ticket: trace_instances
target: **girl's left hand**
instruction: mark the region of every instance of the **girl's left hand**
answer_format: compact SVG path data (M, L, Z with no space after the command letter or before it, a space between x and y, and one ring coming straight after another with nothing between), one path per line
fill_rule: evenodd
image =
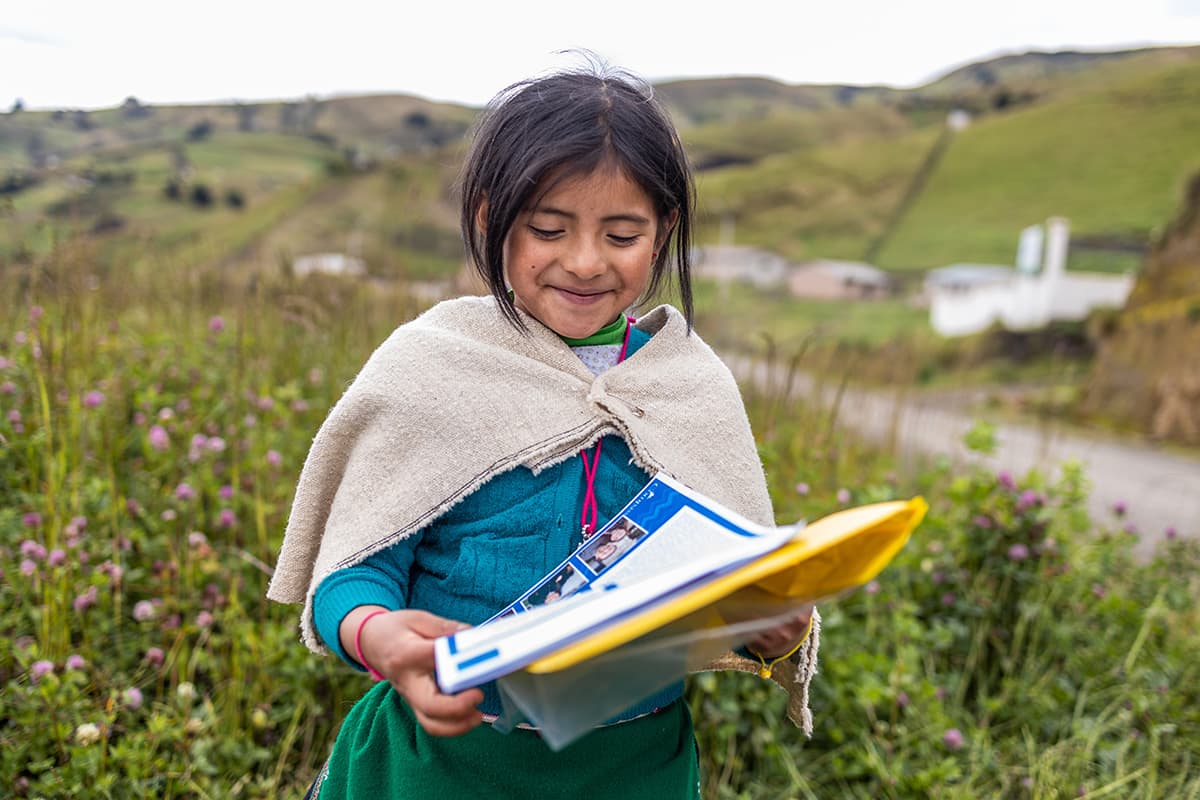
M747 648L768 660L780 657L792 651L801 641L808 631L812 613L812 606L808 606L787 621L775 627L762 632L746 642Z

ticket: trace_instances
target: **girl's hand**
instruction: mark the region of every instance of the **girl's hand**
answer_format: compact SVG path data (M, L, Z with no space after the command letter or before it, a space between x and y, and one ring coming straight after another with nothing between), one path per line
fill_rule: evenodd
M463 629L465 625L419 610L399 610L373 616L359 629L360 621L374 610L383 610L378 606L359 606L345 616L339 627L339 635L344 650L354 658L356 632L366 662L387 679L413 710L418 721L427 732L436 736L456 736L467 732L481 723L483 717L476 707L483 699L483 692L477 688L450 695L442 694L435 680L434 639Z
M781 657L796 648L808 631L812 613L812 606L808 606L786 622L760 633L746 642L747 648L767 660Z

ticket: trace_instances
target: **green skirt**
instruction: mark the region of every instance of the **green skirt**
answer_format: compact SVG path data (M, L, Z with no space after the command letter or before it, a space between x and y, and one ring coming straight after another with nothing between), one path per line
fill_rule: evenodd
M573 797L593 799L618 798L625 800L699 800L699 769L692 722L686 703L680 700L651 715L594 730L560 752L552 752L534 731L519 729L504 735L485 724L460 737L430 737L416 720L411 710L388 683L380 682L356 703L343 723L319 787L318 800L410 798L425 800L461 800L474 797L507 798Z

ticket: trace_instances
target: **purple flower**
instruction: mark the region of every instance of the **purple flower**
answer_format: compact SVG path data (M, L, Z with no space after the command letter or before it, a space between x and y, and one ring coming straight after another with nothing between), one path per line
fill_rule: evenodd
M273 398L269 396L260 396L257 400L256 404L260 411L269 411L274 408L275 402Z
M37 564L33 561L29 559L23 559L19 566L19 570L24 577L31 577L35 575L37 571Z
M168 433L162 426L156 424L151 427L148 434L148 439L152 448L160 452L168 449L170 445L170 441Z
M103 402L105 398L104 394L97 390L92 390L85 393L83 400L84 407L91 409L100 406Z
M1008 550L1008 558L1014 562L1018 562L1026 560L1030 554L1029 548L1025 544L1019 543L1015 543Z
M800 482L795 485L795 490L799 495L803 496L807 496L810 492L810 485L804 482Z
M272 449L267 452L265 458L269 466L274 467L279 467L282 463L282 455L277 451Z
M953 606L956 601L956 597L954 593L950 592L947 592L942 595L941 600L942 605L948 607Z
M208 325L209 330L214 333L221 333L225 328L225 321L222 316L217 315L210 318Z
M156 610L153 603L148 600L143 600L136 603L132 612L133 617L136 621L143 622L151 619L156 615Z
M1118 500L1113 504L1112 509L1113 514L1119 518L1124 517L1128 510L1126 502L1122 500Z
M1016 504L1017 511L1024 511L1030 508L1041 505L1045 500L1040 493L1032 490L1025 490L1020 496Z
M849 503L851 498L851 494L849 490L845 488L841 488L837 491L836 496L838 503L844 505Z
M27 512L22 517L22 522L25 527L37 528L41 526L43 520L39 512Z
M91 586L83 593L77 596L73 602L73 607L76 613L83 613L89 608L95 605L98 600L98 590L96 586Z
M951 728L946 731L943 736L943 742L946 747L951 750L957 750L962 748L964 744L964 737L960 730L956 728Z
M226 447L226 443L224 439L220 437L215 436L208 439L207 444L207 449L211 452L220 452L224 451Z
M164 407L159 410L156 417L161 421L169 421L175 417L174 409L168 407Z
M48 553L47 563L52 567L61 566L66 563L66 554L64 550L56 548Z
M175 491L176 498L182 501L190 501L196 497L196 492L188 483L184 482L178 485Z
M935 695L939 701L944 701L947 696L947 690L943 687L937 687L935 691Z
M67 670L83 670L86 666L86 661L80 654L72 654L66 659L65 666Z
M164 663L165 657L164 651L159 647L151 647L144 653L144 660L152 666L160 666Z
M137 710L143 703L143 693L136 687L129 687L123 694L123 701L131 710Z
M29 317L31 322L35 322L41 319L44 314L44 309L39 305L32 305L29 309Z
M1015 490L1016 484L1010 472L1006 470L1002 470L996 474L997 483L1005 489L1010 491Z
M236 517L234 513L231 509L226 508L220 510L218 518L218 523L221 527L226 528L232 527L236 522Z
M188 543L191 548L199 548L207 544L207 538L204 533L197 531L189 532L188 539Z
M867 594L875 595L879 593L881 588L878 581L872 580L865 585L864 590Z
M11 395L16 393L16 385L11 381L7 380L0 384L0 394ZM19 420L19 411L18 413L18 422Z
M307 411L309 407L307 401L301 398L299 398L292 401L291 406L291 410L296 413L302 413Z
M141 411L137 411L134 415L133 420L135 425L138 426L144 425L147 420L145 413Z
M1099 599L1104 599L1108 593L1105 587L1098 583L1093 583L1091 589L1093 595Z
M319 367L314 367L309 370L307 377L310 384L319 384L323 379L323 370Z
M1173 526L1168 526L1165 531L1165 537L1169 540L1173 540L1177 538L1178 534L1177 529Z
M992 528L992 519L986 515L976 515L973 519L973 524L979 528L984 530Z
M30 672L30 678L33 683L37 683L40 679L46 675L54 673L54 662L47 660L38 660L31 665Z
M228 500L234 496L234 489L232 485L222 485L217 493L221 499Z
M20 551L23 556L33 559L42 560L46 558L47 552L44 546L33 540L27 539L22 541L20 547Z
M208 628L214 623L214 617L208 610L202 610L197 615L195 619L196 625L200 628Z
M177 516L177 512L173 509L166 509L161 512L160 517L165 521L171 521L175 520Z
M906 692L901 691L897 694L896 699L897 705L902 709L907 708L910 703L910 698Z

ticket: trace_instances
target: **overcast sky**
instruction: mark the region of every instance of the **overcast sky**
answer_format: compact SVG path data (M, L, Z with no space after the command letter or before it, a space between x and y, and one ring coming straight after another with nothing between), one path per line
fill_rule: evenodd
M367 92L408 92L429 98L481 104L509 83L566 63L555 51L583 46L650 79L723 75L765 75L791 83L823 82L919 85L953 67L990 56L1034 49L1114 49L1152 44L1200 44L1200 0L1005 0L996 4L968 0L811 0L690 2L686 14L670 10L685 3L618 0L595 4L522 0L476 3L432 0L379 2L344 0L316 4L300 0L209 0L187 3L164 0L5 0L0 18L0 108L21 97L29 108L112 106L131 94L148 103L252 100Z

